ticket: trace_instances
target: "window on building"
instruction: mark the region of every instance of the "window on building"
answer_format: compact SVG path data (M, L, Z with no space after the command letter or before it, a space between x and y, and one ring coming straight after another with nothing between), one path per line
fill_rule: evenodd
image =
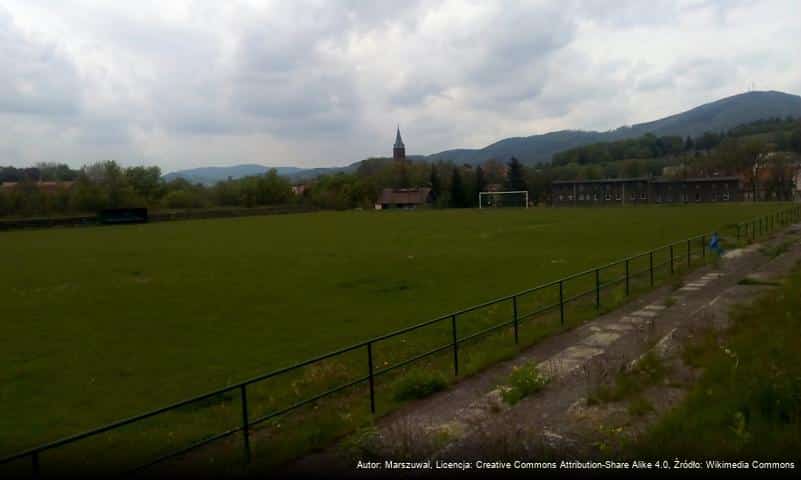
M564 197L561 193L558 197L559 201L563 201L564 199Z
M724 201L728 201L730 197L729 198L729 194L728 192L724 192L723 195L723 199Z
M615 199L618 201L622 200L621 199L621 194L618 190L615 195Z
M631 201L632 200L636 200L636 193L634 192L632 192L630 196Z
M695 200L696 202L700 202L701 200L701 196L700 192L696 192L695 196Z
M645 192L641 192L640 197L641 200L647 200L647 193Z
M611 199L611 194L607 191L605 195L605 199L606 201L610 201Z
M598 199L598 195L599 194L595 193L593 195L593 200L597 201Z

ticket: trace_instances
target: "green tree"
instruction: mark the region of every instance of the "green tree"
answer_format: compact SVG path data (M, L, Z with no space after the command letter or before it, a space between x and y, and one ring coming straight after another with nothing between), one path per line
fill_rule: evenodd
M518 161L516 157L512 157L507 165L507 175L505 185L505 189L513 191L522 191L527 189L525 178L524 168L520 162Z
M151 167L139 166L127 168L125 171L125 176L128 183L132 188L135 193L148 202L155 199L160 189L162 181L160 168L156 166Z
M430 186L433 197L435 201L441 196L442 190L442 186L438 171L436 165L432 163L430 172L429 181Z
M459 168L453 167L450 188L450 206L453 208L464 208L466 205L465 190L461 174Z
M488 183L483 168L480 166L478 166L475 171L475 187L476 195L475 201L478 202L478 193L486 191Z

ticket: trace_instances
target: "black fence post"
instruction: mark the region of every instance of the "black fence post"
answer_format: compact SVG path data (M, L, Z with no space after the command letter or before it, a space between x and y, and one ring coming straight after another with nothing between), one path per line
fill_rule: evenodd
M600 274L599 269L595 269L595 280L596 306L596 310L600 310Z
M32 473L34 478L38 478L40 475L39 451L35 452L31 455L32 467Z
M669 249L670 253L670 271L671 275L674 274L674 252L673 245L670 245Z
M702 250L701 254L702 258L705 258L706 244L705 235L702 235L701 240L701 250ZM738 241L739 239L739 225L738 227Z
M518 310L517 297L516 295L512 297L513 304L514 336L515 345L519 343L519 325Z
M649 260L650 280L650 286L653 287L654 285L654 279L653 258L653 251L649 251Z
M630 289L629 268L629 259L626 259L625 264L625 290L626 296L630 296Z
M561 325L564 325L565 321L564 299L563 286L563 280L559 280L559 294L560 316L560 321Z
M452 333L453 350L454 368L454 375L458 376L459 372L458 361L458 343L456 319L456 315L451 315Z
M691 240L688 239L687 242L687 262L688 270L690 269L691 265Z
M368 365L368 369L370 397L370 405L371 413L375 414L376 410L375 405L375 397L374 374L374 368L372 350L372 342L367 342Z
M247 398L246 385L241 385L240 390L242 417L243 441L243 445L245 464L249 464L251 460L251 455L249 435L249 424L248 403Z

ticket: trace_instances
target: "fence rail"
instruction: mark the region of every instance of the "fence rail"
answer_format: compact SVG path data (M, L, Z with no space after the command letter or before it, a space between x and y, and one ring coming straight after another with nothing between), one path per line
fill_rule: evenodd
M376 378L442 352L452 350L454 376L459 374L460 361L459 357L460 345L506 327L513 327L515 345L519 343L519 333L522 322L558 309L560 325L566 323L566 305L593 294L594 307L600 311L602 289L625 283L625 296L631 295L631 280L649 274L649 287L655 287L654 272L669 266L668 273L673 274L681 261L685 261L688 268L692 266L693 257L704 259L707 255L707 240L716 231L692 237L564 277L553 281L456 311L358 343L200 395L94 429L35 447L1 459L0 465L29 458L33 475L40 474L41 455L45 452L169 412L191 404L232 392L239 392L242 421L240 425L158 457L132 470L137 471L189 452L203 446L241 432L243 443L243 461L249 464L251 457L250 436L252 427L337 393L366 383L368 387L371 413L376 413ZM248 408L248 386L304 368L358 350L363 350L367 366L367 374L342 384L325 390L259 417L251 418ZM451 341L383 368L375 368L375 348L382 342L436 324L449 324ZM801 221L801 206L794 207L727 227L736 230L737 242L755 239L789 223ZM458 320L460 316L506 302L511 302L512 318L460 337ZM558 301L548 303L526 313L522 313L519 300L526 295L551 289ZM569 282L588 277L593 287L566 297L566 286ZM602 281L604 272L620 266L624 267L624 275ZM648 267L637 271L631 271L632 262L648 257ZM653 263L657 254L665 254L667 259L660 263Z

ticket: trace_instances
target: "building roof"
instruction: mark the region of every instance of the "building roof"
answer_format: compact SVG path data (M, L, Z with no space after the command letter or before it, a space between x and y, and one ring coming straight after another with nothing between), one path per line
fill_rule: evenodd
M655 177L652 182L659 183L685 182L690 183L717 182L724 181L739 181L739 177L735 176L714 176L710 177L699 177L677 178Z
M427 188L420 188L398 189L387 188L383 189L378 201L379 204L423 204L427 203L431 189L426 187Z
M585 183L583 184L592 183L614 183L637 182L643 181L642 182L648 181L651 179L648 177L635 177L631 178L610 178L606 179L586 180L558 180L551 182L554 184L572 184Z
M622 178L614 178L591 180L558 180L551 182L554 184L588 184L611 183L651 182L652 183L671 183L680 182L695 183L710 182L733 181L739 181L739 178L735 176L715 176L711 177L670 178L666 177L644 177Z
M51 191L66 190L72 187L75 182L73 181L39 181L32 184L43 191ZM9 190L17 188L23 182L0 182L0 188Z
M394 145L394 148L405 148L403 143L399 129L398 125L396 133L396 137Z

